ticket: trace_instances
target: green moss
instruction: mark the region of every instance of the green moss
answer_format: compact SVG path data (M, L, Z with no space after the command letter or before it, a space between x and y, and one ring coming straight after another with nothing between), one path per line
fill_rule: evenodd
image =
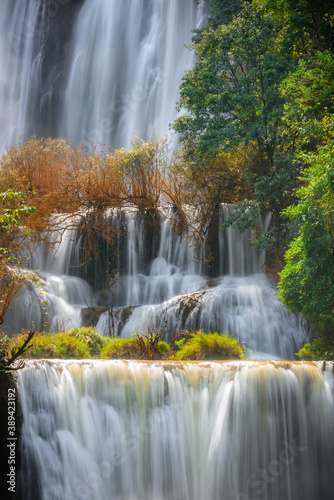
M182 360L220 360L245 359L245 350L238 341L224 334L212 333L207 334L200 330L189 334L190 338L189 340L181 343L179 343L180 350L175 353L175 359Z
M160 352L168 354L171 350L171 348L169 344L167 342L163 341L159 341L158 344L158 349Z

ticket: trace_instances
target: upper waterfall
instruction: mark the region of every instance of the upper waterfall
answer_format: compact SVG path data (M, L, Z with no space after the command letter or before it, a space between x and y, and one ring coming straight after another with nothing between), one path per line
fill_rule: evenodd
M0 148L14 143L22 136L36 135L70 137L75 143L82 142L90 146L94 140L115 148L129 145L129 141L136 131L144 138L153 133L164 134L168 132L168 125L176 117L175 104L178 99L180 82L184 71L193 65L193 56L185 47L191 40L191 30L201 25L202 13L193 0L169 0L165 2L150 0L67 0L52 2L45 0L3 0L0 13L0 57L2 72L0 83Z

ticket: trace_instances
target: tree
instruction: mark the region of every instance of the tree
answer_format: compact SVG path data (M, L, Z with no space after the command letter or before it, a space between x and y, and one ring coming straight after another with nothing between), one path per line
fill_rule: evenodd
M326 122L326 118L334 113L334 57L332 52L328 51L323 52L318 52L307 60L301 59L297 67L281 84L281 91L286 99L284 111L283 122L285 130L284 135L285 146L291 150L315 151L317 146L321 145L327 142L328 138Z
M18 264L18 260L11 256L10 248L1 246L0 251L0 325L3 323L5 314L12 303L27 282L33 281L37 281L36 276L32 273L21 270ZM13 234L13 230L17 228L20 224L20 220L23 216L31 214L36 211L36 207L20 207L22 208L13 207L9 208L8 205L15 205L16 200L25 196L22 192L14 192L9 190L0 194L0 201L2 205L2 209L0 209L0 240L2 244L8 244L11 239L7 236Z
M183 108L189 113L176 119L172 126L174 130L180 134L180 139L192 160L198 157L205 161L215 156L222 147L232 149L243 143L253 142L257 152L252 168L254 176L265 174L273 163L278 141L279 126L283 111L284 100L279 92L279 85L289 71L289 61L280 55L277 49L278 30L273 21L272 16L265 13L259 8L255 8L245 3L242 10L228 25L221 25L216 29L210 29L204 33L201 41L193 46L198 58L194 68L185 74L180 90L179 110Z
M202 39L192 46L199 58L193 69L185 74L180 91L179 109L183 108L188 114L179 117L172 126L179 134L191 171L205 177L210 164L228 152L247 152L247 158L242 160L243 170L244 193L250 193L252 197L244 200L238 206L238 210L225 222L225 227L232 226L241 231L257 226L259 213L269 211L273 213L271 230L255 240L260 249L281 245L286 235L286 222L281 215L282 209L295 201L294 195L301 170L301 162L295 160L289 151L286 156L281 125L286 99L282 94L280 84L294 66L290 57L282 55L282 28L271 11L267 12L261 5L243 3L242 9L229 24L209 29L203 33ZM219 201L225 201L221 192Z
M309 167L304 176L305 186L297 191L301 201L298 205L289 207L286 212L292 221L299 226L298 237L294 239L286 253L286 268L280 273L279 292L283 303L293 312L300 312L309 320L318 336L334 345L334 158L334 148L332 140L326 145L319 147L317 153L302 154L303 161L307 162ZM332 118L332 134L334 131L334 122Z
M9 248L2 247L0 250L0 325L3 323L5 314L26 283L33 281L38 282L36 275L27 271L22 271L18 264L18 260L11 256L11 252ZM0 194L0 201L2 205L2 209L0 209L0 237L1 243L8 243L9 239L7 236L12 233L20 224L20 220L23 216L34 213L37 209L34 207L26 207L16 208L16 201L25 195L21 192L15 192L9 190ZM31 340L34 335L34 331L30 331L21 348L10 348L10 340L0 332L0 373L6 372L15 369L23 368L23 364L19 363L14 369L12 365L16 359L28 349Z
M333 29L334 23L334 5L332 0L253 0L253 4L261 6L268 12L272 13L278 23L284 27L284 38L282 48L289 53L293 54L298 60L302 56L306 58L320 50L321 51L328 49L333 51L334 45Z
M242 4L242 0L203 0L203 3L207 6L209 13L209 24L212 24L215 28L221 24L225 24L231 21L234 15L235 15L240 11ZM194 0L198 3L201 3L201 0Z

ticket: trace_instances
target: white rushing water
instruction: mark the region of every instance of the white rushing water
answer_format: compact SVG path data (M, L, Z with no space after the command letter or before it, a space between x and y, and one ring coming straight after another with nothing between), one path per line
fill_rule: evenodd
M40 269L44 293L30 286L18 301L18 305L5 318L4 328L16 332L33 327L38 330L49 326L53 332L83 325L83 315L88 308L106 306L96 325L97 330L104 335L119 335L125 337L144 332L150 326L166 332L166 340L171 340L174 334L182 330L202 329L206 332L225 332L249 346L249 355L254 359L295 359L295 355L308 338L304 322L301 318L287 312L278 298L276 290L262 270L264 255L259 254L248 244L253 235L249 231L242 235L231 229L224 233L221 228L217 227L218 254L216 258L217 277L208 278L203 249L194 245L191 226L182 236L175 233L174 226L175 219L171 210L166 208L160 210L161 226L155 228L160 243L152 257L146 256L153 242L148 239L147 230L142 215L136 210L130 209L108 213L109 221L117 230L119 239L123 239L123 244L118 243L105 252L104 259L114 258L113 274L118 278L111 286L97 279L95 266L93 272L94 290L83 277L72 276L80 267L80 247L82 243L75 230L66 230L60 242L53 242L51 247L56 250L55 254L45 246L31 253L30 267L34 269ZM228 207L222 205L220 223L227 215Z
M0 148L16 142L21 135L53 135L72 138L75 143L82 141L89 146L96 140L113 147L127 146L136 129L143 138L155 131L163 135L176 115L175 107L182 75L194 63L193 54L183 46L191 41L191 30L203 24L203 10L190 0L2 0L0 12ZM5 332L19 332L21 328L61 330L82 325L82 309L104 305L108 310L99 319L97 329L103 334L132 335L150 326L169 329L169 340L177 330L202 328L206 331L224 331L252 347L251 356L259 358L275 357L292 359L307 338L303 322L286 311L279 302L276 292L263 272L264 257L248 244L253 237L250 231L241 235L231 229L224 231L217 229L214 255L218 263L214 272L210 272L204 249L195 245L191 236L197 230L190 222L186 234L180 236L176 232L171 208L160 210L161 222L156 250L150 238L141 213L127 208L122 214L110 215L110 224L119 231L124 228L124 245L117 248L107 246L104 263L95 262L90 268L90 276L80 273L81 239L74 231L66 231L60 244L50 241L57 250L55 255L45 248L30 252L30 268L39 270L44 285L41 290L28 285L13 309L6 315L4 327ZM219 227L232 208L222 204L219 216ZM129 308L125 322L120 308ZM113 288L105 282L116 277ZM188 208L187 216L191 219L192 208ZM267 225L268 221L262 220L259 224Z
M0 147L13 144L22 136L41 135L52 135L72 138L74 143L83 142L91 148L93 142L101 142L106 145L119 148L128 145L136 130L144 139L154 132L162 135L168 132L169 123L176 117L175 106L179 96L179 86L185 70L192 67L194 55L184 47L191 42L191 30L203 24L203 15L194 0L78 0L2 0L0 12L0 61L1 65L0 90Z
M143 364L132 362L41 362L34 362L18 373L18 388L23 411L21 497L27 500L181 500L330 500L333 494L334 426L333 364L328 364L324 375L316 364L306 363L264 362L260 363L246 362L199 364Z
M179 96L179 85L185 70L190 69L194 61L193 55L183 47L191 41L191 30L197 27L201 20L201 14L193 0L177 0L159 1L135 0L124 2L117 0L86 0L81 10L75 31L63 116L63 130L76 141L84 139L89 142L91 139L121 146L127 146L135 130L142 137L148 137L153 130L161 134L168 132L168 125L175 116L175 104Z
M113 292L115 306L135 306L132 314L125 325L118 332L119 314L118 309L113 322L116 326L115 331L110 331L110 311L101 315L96 329L105 335L120 334L126 337L153 327L163 331L168 330L167 338L171 338L178 331L183 329L192 330L200 328L207 332L223 332L229 334L247 344L251 349L249 354L253 359L272 358L294 359L296 353L306 340L307 336L302 319L288 313L279 301L277 293L262 270L265 258L249 245L252 235L250 231L241 234L232 229L224 233L220 227L216 228L219 243L218 267L221 273L215 280L209 280L205 275L205 265L202 253L196 248L189 233L179 236L175 234L172 217L164 210L160 235L160 245L157 256L150 264L148 272L143 271L145 240L145 228L143 224L136 222L136 211L129 211L127 215L127 275L121 277ZM230 209L225 205L221 205L220 226Z

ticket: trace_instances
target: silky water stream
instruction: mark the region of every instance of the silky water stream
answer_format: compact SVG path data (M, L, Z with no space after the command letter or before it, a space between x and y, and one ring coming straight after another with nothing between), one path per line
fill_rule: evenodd
M18 384L24 419L22 433L22 464L19 489L24 500L283 500L329 500L333 498L334 428L334 386L333 365L274 361L252 362L195 363L145 363L118 361L104 362L100 361L88 362L33 361L18 374Z

